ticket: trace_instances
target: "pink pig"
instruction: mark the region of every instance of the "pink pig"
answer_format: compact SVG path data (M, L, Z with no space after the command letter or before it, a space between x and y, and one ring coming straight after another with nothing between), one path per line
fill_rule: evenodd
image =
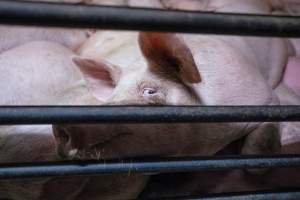
M3 105L101 105L103 98L108 95L105 90L99 90L98 85L109 86L115 84L109 79L104 79L107 75L108 71L113 73L115 67L110 64L99 60L87 59L76 55L71 51L62 45L55 43L43 41L29 42L0 54L0 79L2 83L0 93L1 93L0 104ZM129 199L136 196L143 188L147 179L140 175L132 175L130 176L126 175L86 177L62 178L54 178L30 180L20 180L0 181L0 199L29 200L44 199ZM50 125L35 126L27 125L25 126L0 126L0 163L51 161L63 159L57 155L55 149L56 142Z

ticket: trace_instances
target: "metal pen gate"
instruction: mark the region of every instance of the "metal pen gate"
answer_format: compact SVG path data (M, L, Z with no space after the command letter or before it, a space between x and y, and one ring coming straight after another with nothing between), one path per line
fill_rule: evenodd
M300 17L233 14L158 10L137 8L61 4L53 3L41 3L10 1L0 1L0 23L5 24L84 28L99 28L122 30L129 30L158 31L233 35L295 37L300 37ZM140 106L118 106L110 107L78 106L0 106L0 125L27 124L74 123L119 123L123 122L148 123L201 122L241 122L300 121L300 106L188 106L156 106L152 107ZM0 180L20 178L29 178L59 176L86 175L122 173L172 172L182 172L193 171L250 168L300 167L300 155L275 155L273 156L248 156L226 157L196 157L153 159L142 159L104 162L100 161L91 161L79 162L73 161L67 162L19 164L8 164L0 166ZM202 197L182 197L173 199L216 199L220 200L231 199L282 199L300 199L300 187L298 190L282 191L270 191L254 193L239 193Z

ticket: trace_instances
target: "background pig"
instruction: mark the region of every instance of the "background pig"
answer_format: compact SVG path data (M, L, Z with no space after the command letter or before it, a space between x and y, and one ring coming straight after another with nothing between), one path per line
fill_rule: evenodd
M86 59L75 55L71 51L59 44L41 41L37 41L22 45L0 54L0 79L3 84L1 86L0 105L99 105L103 101L102 97L107 96L105 88L113 83L108 80L102 79L107 75L106 70L108 65L110 65L110 72L114 67L108 63ZM30 200L39 199L125 199L135 198L139 192L143 189L145 183L146 177L135 175L126 175L61 178L1 181L0 184L0 198L7 199L26 199ZM0 162L4 163L11 162L33 162L55 160L62 159L55 153L55 142L50 124L43 126L1 126L0 133ZM109 133L105 136L108 137Z
M94 30L88 29L75 29L53 28L29 27L0 25L0 53L4 51L17 46L31 41L44 40L48 41L57 42L73 50L77 50L90 35L94 33ZM66 0L33 0L35 1L65 3L80 3L102 5L126 5L128 4L126 0Z
M128 0L128 5L132 7L138 7L153 8L163 8L163 5L162 5L160 0Z
M208 6L209 0L188 0L184 1L176 0L161 0L161 2L164 7L164 8L171 9L187 10L202 11L207 10L208 8Z
M26 43L27 42L41 40L57 42L75 51L93 32L92 30L80 30L74 29L52 28L31 27L15 26L0 25L0 53L7 50L12 48Z

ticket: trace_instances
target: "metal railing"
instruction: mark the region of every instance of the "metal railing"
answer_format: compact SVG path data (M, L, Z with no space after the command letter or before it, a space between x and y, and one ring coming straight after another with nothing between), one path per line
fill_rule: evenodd
M122 7L95 6L83 5L76 5L52 3L34 3L10 0L8 1L0 1L0 23L5 24L35 25L42 26L85 28L95 28L104 29L125 30L148 31L164 31L169 32L219 34L225 35L230 34L260 36L300 37L300 17L278 16L251 15L241 14L216 13L198 12L170 11L155 9L132 8Z

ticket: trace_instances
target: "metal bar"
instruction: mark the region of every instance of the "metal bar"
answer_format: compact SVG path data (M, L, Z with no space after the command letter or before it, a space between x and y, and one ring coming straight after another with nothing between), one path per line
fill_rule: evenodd
M201 196L195 197L197 196L189 197L180 197L174 198L170 197L166 198L155 198L155 199L156 200L275 200L273 199L280 200L299 200L300 198L300 190L292 190L288 191L270 191L250 192L244 192L230 193L226 193L206 196ZM154 199L143 199L144 200L154 200Z
M36 163L3 165L0 165L0 179L29 178L65 176L84 175L91 175L123 173L156 173L181 172L211 170L223 170L241 168L263 168L286 167L291 167L300 166L300 155L286 155L284 156L272 156L256 157L252 156L226 157L194 157L176 158L148 159L118 161L89 161L45 163L40 164Z
M11 0L7 1L0 1L0 23L4 24L48 26L61 27L93 28L123 30L148 31L176 32L185 33L204 33L208 34L241 35L266 36L295 37L300 37L300 17L252 15L240 14L229 14L201 12L168 11L164 10L121 7L113 7L97 6L81 5L46 3L28 2L23 2Z
M153 106L149 107L141 106L89 106L90 107L82 106L49 106L45 107L41 106L33 106L29 107L23 106L0 106L0 124L4 125L21 124L31 124L74 123L167 123L185 123L189 122L193 123L200 122L254 122L289 121L300 121L300 106Z

